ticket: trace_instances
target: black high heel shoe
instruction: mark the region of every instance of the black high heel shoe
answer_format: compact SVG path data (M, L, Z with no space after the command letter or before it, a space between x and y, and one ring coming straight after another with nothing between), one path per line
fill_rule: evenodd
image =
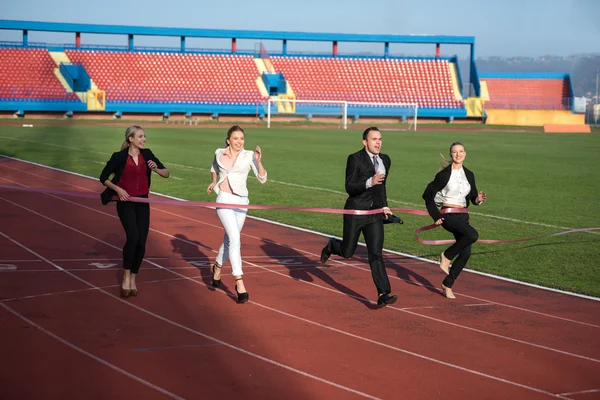
M213 275L212 280L212 286L216 288L220 287L221 283L221 279L216 280L215 278L214 280L215 268L219 268L219 269L223 268L216 263L212 265L212 271Z
M239 281L243 279L244 278L239 278L235 280L235 289L238 296L238 303L244 303L248 301L249 300L249 296L248 292L240 293L238 290L237 285L237 281Z

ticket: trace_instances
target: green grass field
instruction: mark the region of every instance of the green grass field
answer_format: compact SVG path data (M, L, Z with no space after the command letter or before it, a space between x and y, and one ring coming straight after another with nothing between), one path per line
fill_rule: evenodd
M391 156L392 166L387 184L390 206L424 209L421 194L439 167L440 152L446 155L451 141L462 141L468 153L465 165L475 172L479 189L487 192L488 200L482 207L470 207L472 225L479 231L481 239L510 239L550 234L569 228L600 227L600 178L600 136L593 134L547 134L539 132L384 131L382 151ZM269 181L262 186L253 178L249 183L251 204L342 208L346 197L344 190L344 171L347 154L361 149L361 130L270 128L250 128L246 129L246 149L252 149L258 144L262 148ZM600 297L600 232L578 233L526 242L494 245L475 244L468 268L546 286ZM123 139L124 128L102 125L47 125L33 121L34 128L24 128L19 125L0 125L0 153L96 177L111 153L118 150ZM152 127L147 129L147 146L166 164L174 179L153 179L152 190L190 200L215 201L214 195L207 195L205 190L210 181L209 169L215 148L223 145L226 128L168 128ZM402 215L405 225L386 226L386 248L436 259L444 247L420 245L413 237L416 228L432 223L429 217ZM253 215L338 236L342 233L341 215L275 211L250 211ZM426 238L452 238L443 228L425 234Z

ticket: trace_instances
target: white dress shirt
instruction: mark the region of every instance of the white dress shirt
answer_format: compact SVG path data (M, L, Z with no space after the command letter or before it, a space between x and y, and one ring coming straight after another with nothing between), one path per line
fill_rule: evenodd
M220 160L221 156L227 152L227 148L220 148L215 151L211 171L218 174L218 181L213 189L217 195L220 193L220 184L227 178L234 195L248 197L248 190L246 184L247 178L250 170L252 170L260 183L265 183L267 180L267 173L263 176L259 176L258 168L258 164L254 156L254 152L249 150L242 150L235 161L232 167L228 169L224 167Z
M458 205L466 208L466 196L471 192L471 187L467 179L462 167L457 170L452 169L450 178L446 186L441 191L436 194L435 201L438 205L443 203Z
M380 155L375 155L366 150L367 153L372 163L374 164L374 160L373 157L377 157L376 158L378 162L378 168L376 172L384 175L386 174L386 170L382 160L379 156ZM373 186L372 183L372 177L366 181L366 188L368 189Z

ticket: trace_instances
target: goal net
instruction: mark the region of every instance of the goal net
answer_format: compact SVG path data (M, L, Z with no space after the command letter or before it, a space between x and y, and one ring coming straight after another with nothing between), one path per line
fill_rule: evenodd
M326 117L338 119L340 128L347 129L348 123L348 119L354 120L371 117L386 118L398 120L402 121L403 125L407 130L417 130L418 104L394 103L372 102L362 102L331 100L304 100L285 98L280 97L278 98L269 98L267 102L267 127L271 127L271 117L277 115L286 117L299 116L304 116L308 118Z

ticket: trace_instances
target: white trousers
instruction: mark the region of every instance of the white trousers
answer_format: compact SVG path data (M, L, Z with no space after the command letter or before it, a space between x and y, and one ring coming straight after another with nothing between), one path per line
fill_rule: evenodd
M216 262L222 266L229 258L232 268L232 276L243 276L242 268L241 249L241 233L247 214L247 209L223 208L217 208L217 215L220 220L225 232L223 241L218 251ZM248 197L234 195L226 192L220 192L217 198L217 203L222 203L240 205L248 205L249 201Z

